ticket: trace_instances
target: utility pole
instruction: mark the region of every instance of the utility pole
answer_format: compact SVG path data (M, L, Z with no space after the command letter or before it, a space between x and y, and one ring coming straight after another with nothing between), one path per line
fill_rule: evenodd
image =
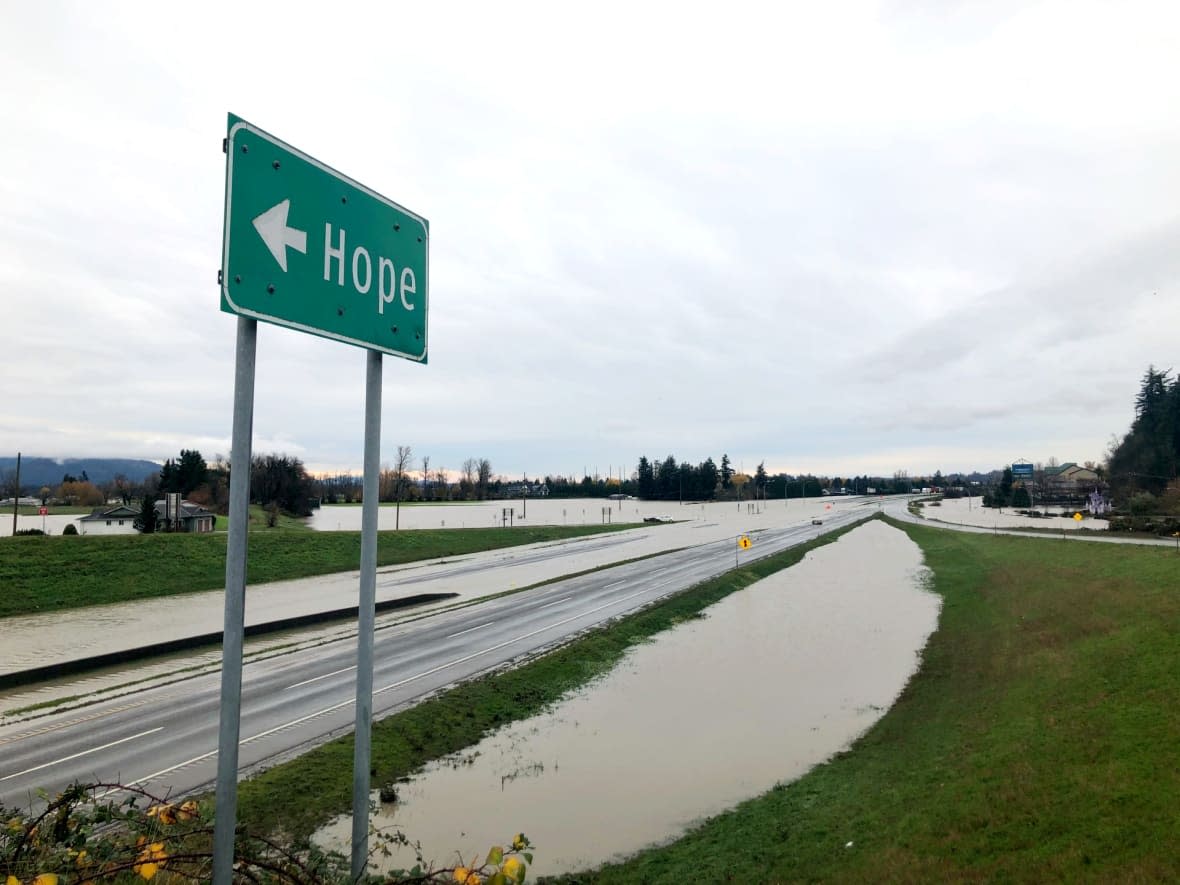
M21 454L19 451L17 456L15 485L13 497L13 519L12 536L16 537L17 527L18 511L20 492L20 476Z

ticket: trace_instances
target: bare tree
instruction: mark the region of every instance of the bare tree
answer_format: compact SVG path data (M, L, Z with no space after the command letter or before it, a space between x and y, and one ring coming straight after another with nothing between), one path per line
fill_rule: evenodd
M475 486L478 467L478 462L473 458L468 458L463 463L460 484L461 494L464 500L469 496L474 496Z
M391 468L387 462L381 465L379 477L378 501L393 501L395 497L397 481L396 471Z
M20 489L18 483L16 470L5 470L0 473L0 497L9 498L18 498L20 495Z
M397 448L394 466L394 471L396 483L396 496L397 506L395 518L395 530L400 529L400 505L405 485L408 478L408 472L413 459L411 446L399 446Z
M489 460L485 458L478 461L478 478L479 497L482 501L487 498L489 484L491 479L491 465Z
M447 472L444 467L440 467L434 474L434 478L435 488L441 496L443 500L450 500L450 487Z
M429 500L432 498L430 487L431 475L429 469L430 456L423 456L421 469L422 479L422 490L424 499Z

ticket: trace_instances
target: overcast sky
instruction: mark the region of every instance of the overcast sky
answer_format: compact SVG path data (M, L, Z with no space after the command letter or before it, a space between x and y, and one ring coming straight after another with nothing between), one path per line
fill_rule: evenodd
M641 454L697 461L727 453L737 467L833 474L987 470L1018 459L1100 460L1112 435L1126 432L1143 370L1178 365L1180 316L1180 7L1169 3L931 3L595 4L7 3L0 63L0 289L6 357L0 379L0 454L166 458L194 446L208 457L230 451L235 318L218 310L227 112L236 113L430 220L429 364L385 358L383 461L402 443L452 471L467 457L488 457L499 475L630 471ZM254 449L298 455L314 470L361 470L365 357L360 349L260 323Z

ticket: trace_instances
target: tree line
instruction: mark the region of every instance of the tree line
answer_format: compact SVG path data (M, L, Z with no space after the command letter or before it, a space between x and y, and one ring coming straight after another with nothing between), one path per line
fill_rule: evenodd
M1114 497L1131 505L1133 510L1171 512L1180 512L1180 481L1177 476L1180 465L1180 376L1172 377L1171 370L1158 370L1153 366L1148 366L1135 399L1135 415L1129 430L1121 439L1113 438L1108 454L1107 477Z
M416 461L411 446L398 445L394 461L382 463L378 478L378 497L381 502L394 503L418 501L484 500L497 496L503 485L503 481L494 476L490 460L486 458L466 458L455 476L444 466L431 467L431 456L423 456ZM363 477L349 472L316 476L311 481L312 495L329 504L362 502L363 498Z
M779 499L817 497L827 494L905 494L929 482L913 480L902 470L888 478L879 476L839 477L819 477L810 474L792 475L787 473L767 474L764 461L758 464L752 476L735 470L727 454L722 454L719 464L710 457L696 464L686 461L678 462L672 454L662 460L640 457L634 476L633 492L628 492L625 483L623 491L644 499L657 500L737 500L758 498Z
M228 514L231 466L221 455L217 455L212 463L207 462L198 450L183 449L177 459L167 459L158 473L148 477L140 494L140 512L135 522L136 528L145 533L157 531L156 500L168 493L179 493L181 498L221 515ZM251 503L262 505L269 513L270 524L274 524L280 512L295 516L310 516L313 503L312 481L300 459L286 454L268 453L254 455L251 462L249 499Z

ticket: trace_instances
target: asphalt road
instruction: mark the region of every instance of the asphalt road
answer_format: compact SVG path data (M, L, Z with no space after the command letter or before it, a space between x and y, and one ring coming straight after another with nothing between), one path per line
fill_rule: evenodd
M495 667L533 655L551 645L734 567L735 541L731 538L619 566L378 629L375 637L374 718L411 705L432 692ZM11 807L35 803L38 788L54 793L76 780L141 786L156 794L174 796L211 788L216 775L220 672L213 672L83 707L0 727L0 802ZM243 776L350 731L354 722L355 636L248 663L244 667L239 760ZM766 556L871 515L875 508L832 514L821 527L805 525L751 533L756 545L742 559Z

